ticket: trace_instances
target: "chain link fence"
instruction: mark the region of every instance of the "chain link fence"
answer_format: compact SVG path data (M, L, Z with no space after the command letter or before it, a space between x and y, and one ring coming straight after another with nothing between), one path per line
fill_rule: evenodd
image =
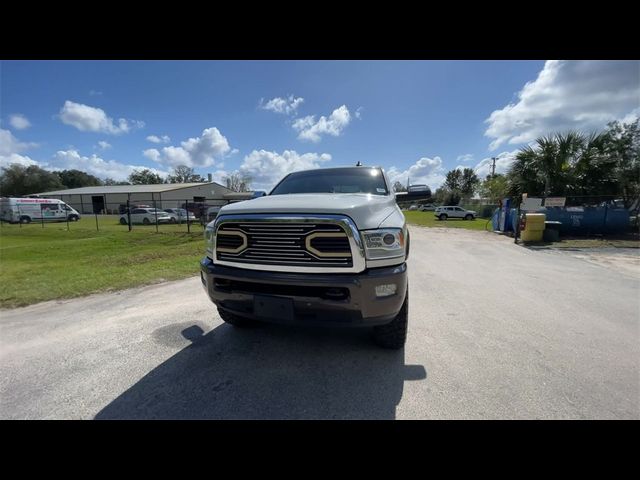
M134 201L123 203L102 201L87 205L68 204L64 202L42 204L31 207L15 207L14 215L8 215L3 212L3 220L12 219L1 223L5 225L10 223L19 228L46 228L51 225L64 225L69 232L75 227L84 229L93 228L97 231L129 231L136 230L155 232L202 232L207 224L214 219L221 207L233 202L223 200L203 198L196 202L192 199L159 200L152 198L138 198Z

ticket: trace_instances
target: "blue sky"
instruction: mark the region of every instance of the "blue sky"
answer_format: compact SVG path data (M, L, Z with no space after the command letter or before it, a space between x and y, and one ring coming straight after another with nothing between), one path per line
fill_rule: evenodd
M267 188L291 170L362 162L384 166L394 179L438 187L446 171L459 166L474 167L481 176L487 175L490 156L498 156L498 171L505 171L520 146L549 131L573 128L594 130L614 119L631 119L638 115L640 104L640 63L633 61L166 61L3 61L0 65L0 165L11 163L38 164L50 169L79 168L98 176L124 179L136 167L149 167L164 174L183 162L202 174L213 173L217 181L233 170L250 175L256 188Z

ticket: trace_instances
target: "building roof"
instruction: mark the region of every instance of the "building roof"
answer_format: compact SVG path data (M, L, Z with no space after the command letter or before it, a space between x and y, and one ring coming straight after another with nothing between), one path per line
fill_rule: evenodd
M102 186L94 186L71 189L53 191L38 193L39 196L54 195L74 195L78 194L91 195L97 195L123 193L156 193L177 190L192 187L211 185L212 187L221 188L225 191L230 191L225 187L215 182L200 182L196 183L153 184L147 185L124 185Z

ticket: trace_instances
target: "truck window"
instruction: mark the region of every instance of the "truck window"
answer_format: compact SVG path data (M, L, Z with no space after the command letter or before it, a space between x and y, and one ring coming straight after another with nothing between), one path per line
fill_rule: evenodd
M272 191L270 195L305 193L362 193L378 195L388 195L388 190L381 170L377 168L356 167L354 168L325 169L291 173L285 177Z

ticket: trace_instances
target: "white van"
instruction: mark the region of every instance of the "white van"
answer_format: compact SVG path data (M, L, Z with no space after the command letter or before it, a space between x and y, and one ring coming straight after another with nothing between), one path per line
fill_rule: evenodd
M74 209L59 199L29 198L18 198L2 197L0 200L0 220L12 223L29 223L33 221L68 221L78 221L81 215Z

